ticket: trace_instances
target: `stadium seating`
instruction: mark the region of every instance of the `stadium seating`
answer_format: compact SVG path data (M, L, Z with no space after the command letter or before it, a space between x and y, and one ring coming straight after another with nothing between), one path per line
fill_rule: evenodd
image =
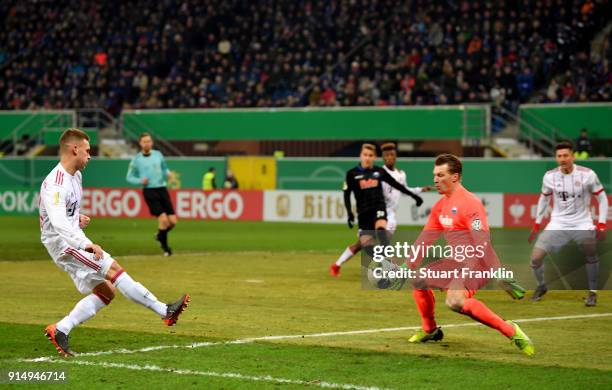
M101 2L69 0L30 2L12 0L0 3L0 14L4 27L0 32L0 109L18 109L100 107L117 116L123 108L188 108L201 107L348 106L446 104L493 101L514 109L519 102L609 101L612 76L608 62L612 52L606 39L593 54L590 44L610 18L610 1L573 0L521 1L402 1L398 0L310 1L223 1L169 0L156 2L111 0Z

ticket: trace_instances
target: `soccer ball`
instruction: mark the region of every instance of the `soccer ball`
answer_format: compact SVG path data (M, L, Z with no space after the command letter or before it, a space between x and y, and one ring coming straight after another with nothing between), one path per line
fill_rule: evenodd
M379 269L382 271L396 270L398 267L387 259L383 259L381 262L377 262L373 261L369 264L367 272L367 277L370 284L374 287L380 289L386 289L390 286L393 281L392 279L385 277L381 277L381 272L377 271L375 276L375 270Z

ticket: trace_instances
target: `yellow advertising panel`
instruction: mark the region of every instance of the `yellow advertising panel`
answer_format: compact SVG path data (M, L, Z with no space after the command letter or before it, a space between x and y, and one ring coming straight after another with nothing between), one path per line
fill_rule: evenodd
M233 156L228 158L228 167L233 173L239 184L239 189L246 190L267 190L276 189L276 159L272 157L240 156Z

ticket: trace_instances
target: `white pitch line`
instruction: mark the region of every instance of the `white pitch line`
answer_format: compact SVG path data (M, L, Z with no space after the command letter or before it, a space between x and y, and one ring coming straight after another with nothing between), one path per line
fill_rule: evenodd
M315 380L309 381L275 377L269 375L261 376L254 376L231 372L201 371L186 369L166 368L154 365L141 365L117 363L105 362L97 362L73 360L62 360L52 359L45 362L50 363L70 364L88 366L95 366L107 368L114 368L141 371L161 372L179 375L199 376L242 380L246 381L269 382L280 384L284 384L310 386L325 388L355 390L384 390L378 387L373 387L350 384L346 384ZM22 362L27 361L31 362L31 360L25 359L21 359Z
M420 326L409 326L403 327L371 329L304 334L300 335L285 335L267 336L248 338L219 342L198 342L190 344L180 345L163 345L146 347L138 349L120 349L80 353L75 356L79 357L85 357L118 354L128 354L141 353L169 349L191 349L214 346L238 344L246 344L261 341L269 341L340 336L368 334L390 332L394 332L420 329ZM544 317L536 317L512 320L518 323L566 320L591 318L606 317L612 316L612 312L606 313ZM441 325L445 328L456 328L463 327L482 326L477 322L468 322L464 323L460 323ZM25 359L25 361L34 362L51 361L54 357L39 357L37 358Z

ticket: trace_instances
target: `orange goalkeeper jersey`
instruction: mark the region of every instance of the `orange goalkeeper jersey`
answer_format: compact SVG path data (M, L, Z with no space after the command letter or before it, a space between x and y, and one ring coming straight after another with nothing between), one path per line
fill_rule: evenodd
M480 199L461 185L449 196L442 196L433 207L424 230L436 230L451 231L458 230L489 231L486 212L485 208Z

